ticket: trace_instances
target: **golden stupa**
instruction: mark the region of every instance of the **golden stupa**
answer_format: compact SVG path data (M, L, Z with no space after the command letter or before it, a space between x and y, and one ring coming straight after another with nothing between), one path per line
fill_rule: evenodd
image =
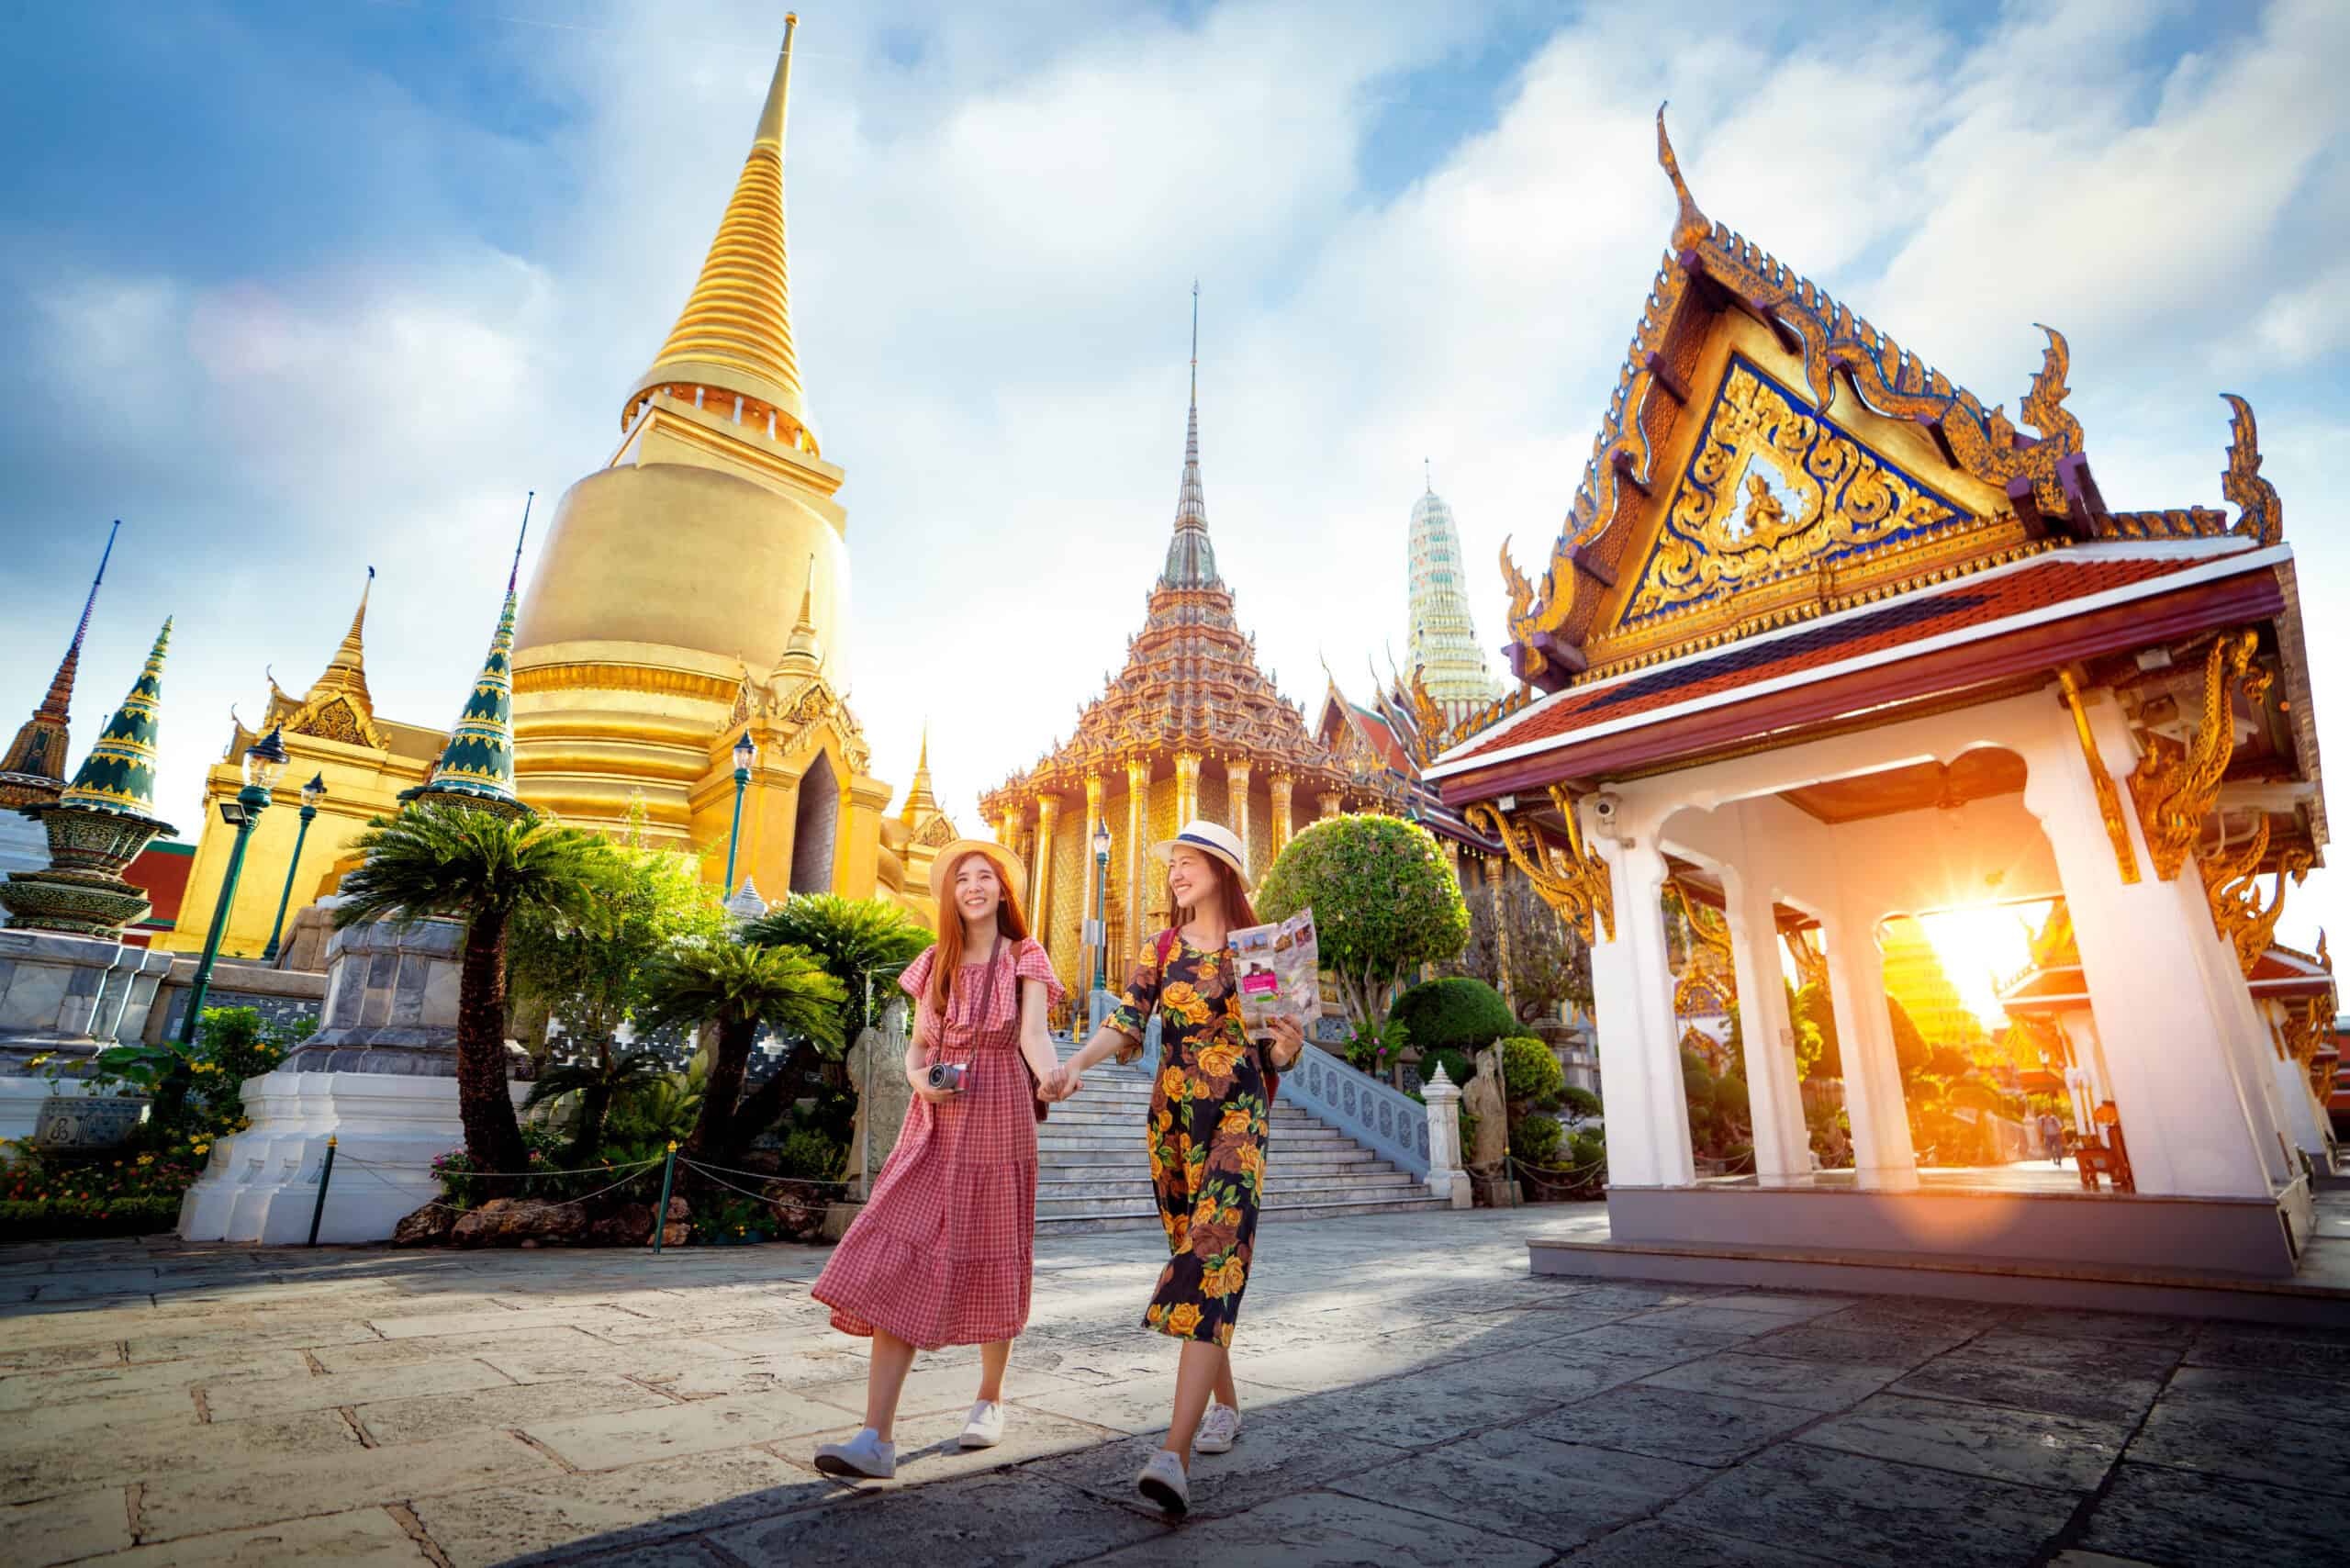
M936 847L958 836L930 790L926 749L901 811L887 815L891 789L870 776L870 750L843 695L849 564L839 466L821 457L790 335L783 186L784 133L795 18L790 18L747 158L683 313L623 405L620 444L608 463L567 490L520 608L511 666L516 788L526 803L562 820L702 854L709 879L723 876L735 797L733 746L746 734L757 748L744 795L734 877L771 902L795 890L886 898L928 919L927 865ZM332 890L350 863L348 841L429 774L446 734L378 718L365 684L361 611L320 679L300 699L272 687L263 730L280 724L295 761L281 781L278 805L295 807L299 782L316 774L329 790L292 879L287 873L300 827L294 809L266 812L250 847L221 951L252 958L267 944L283 889L294 912ZM206 782L205 825L177 928L158 945L198 947L212 916L233 834L213 808L240 787L239 756L256 735L240 723Z
M744 801L738 869L771 899L788 891L883 892L918 909L927 904L921 829L937 807L885 819L891 790L870 776L870 751L844 699L849 564L840 466L821 456L791 336L783 174L794 17L787 17L785 38L750 150L692 292L667 339L625 399L614 456L565 493L522 606L513 662L517 789L526 802L582 825L620 827L638 804L653 838L699 846L724 843L734 804L733 744L746 729L760 749Z

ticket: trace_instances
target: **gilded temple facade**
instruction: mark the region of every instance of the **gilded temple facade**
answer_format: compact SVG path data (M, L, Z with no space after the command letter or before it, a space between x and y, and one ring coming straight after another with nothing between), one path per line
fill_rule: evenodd
M929 919L925 875L930 850L957 835L923 778L896 814L845 692L849 565L842 467L822 456L792 342L782 171L794 22L790 18L745 161L690 295L667 338L622 400L618 443L606 463L566 492L509 631L513 783L521 802L574 825L641 834L655 846L699 855L710 880L723 876L734 809L733 745L747 734L756 750L743 800L736 875L771 901L796 890L882 897ZM291 870L291 915L331 889L350 865L349 840L432 776L451 734L376 714L364 672L365 599L328 669L299 697L272 686L257 731L239 724L206 780L205 824L173 946L202 944L234 837L216 808L240 788L239 757L257 734L279 726L294 759L280 781L280 806L293 806L301 782L320 776L328 790L295 867L296 810L264 812L251 843L222 950L245 957L261 951Z
M2077 944L2084 1036L2104 1075L2077 1137L2113 1193L2196 1201L2194 1234L2124 1203L2087 1236L2070 1228L2076 1193L2003 1193L1963 1238L1968 1259L2290 1275L2315 1218L2275 1037L2254 985L2289 888L2322 858L2329 834L2295 564L2249 405L2233 396L2219 508L2116 510L2101 493L2068 392L2069 348L2056 331L2014 420L1699 207L1659 118L1658 152L1679 211L1563 529L1534 577L1503 555L1516 696L1426 770L1449 802L1504 839L1516 865L1588 937L1607 1103L1611 1246L1775 1248L1785 1259L1862 1247L1908 1250L1951 1234L1922 1184L1891 1025L1885 922L1951 910L2064 900ZM1720 909L1747 1059L1756 1175L1734 1192L1695 1181L1662 897L1674 884ZM1830 1202L1818 1193L1784 980L1788 959L1829 991L1840 1041L1853 1166ZM1538 1246L1537 1271L1574 1272L1582 1263Z
M1253 637L1239 629L1232 588L1221 578L1209 532L1200 467L1196 357L1177 514L1160 570L1149 591L1143 629L1129 640L1126 665L1080 712L1073 737L981 797L982 816L1030 868L1029 915L1073 993L1091 983L1094 954L1083 938L1083 923L1093 914L1096 869L1091 842L1096 823L1107 823L1111 837L1106 901L1107 972L1113 985L1166 913L1163 883L1147 846L1173 835L1181 823L1200 816L1228 825L1248 846L1252 874L1261 876L1298 827L1348 810L1391 809L1400 798L1374 767L1343 762L1308 729L1304 715L1259 668Z

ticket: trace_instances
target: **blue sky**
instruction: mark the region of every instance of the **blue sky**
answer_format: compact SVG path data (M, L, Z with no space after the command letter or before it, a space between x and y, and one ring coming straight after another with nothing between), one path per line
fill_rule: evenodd
M1397 4L920 5L801 6L789 177L796 325L817 428L844 465L857 577L850 679L883 777L902 785L925 717L943 799L972 826L974 796L1062 734L1136 622L1171 513L1181 450L1189 283L1203 280L1202 412L1210 526L1267 664L1310 710L1325 656L1346 678L1402 633L1404 528L1425 455L1461 521L1481 633L1499 642L1499 543L1538 560L1567 504L1671 218L1648 118L1663 97L1700 200L1982 394L2012 406L2038 364L2040 319L2072 338L2074 408L2113 505L2218 504L2226 389L2251 397L2301 566L2323 733L2350 767L2350 637L2325 610L2350 591L2350 532L2338 527L2350 290L2344 8L2310 0L2199 7L2092 0L1989 9L1768 3L1673 14L1637 5L1429 7ZM387 715L445 725L487 635L523 491L550 502L608 452L623 395L670 325L740 162L780 28L780 5L513 0L143 6L18 8L0 172L0 356L25 382L0 437L0 703L30 704L69 631L108 518L127 523L84 665L77 752L167 611L180 617L166 691L164 813L193 832L196 779L225 740L229 705L260 711L265 666L298 690L330 655L371 563L370 677ZM1005 607L1024 629L1000 703L939 708L927 652ZM2288 934L2349 905L2322 874L2290 906Z

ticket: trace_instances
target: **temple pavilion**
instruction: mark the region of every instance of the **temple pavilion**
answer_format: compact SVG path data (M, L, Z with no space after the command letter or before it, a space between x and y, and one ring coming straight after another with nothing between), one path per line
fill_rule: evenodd
M1680 209L1561 535L1531 579L1505 556L1511 659L1526 698L1427 769L1449 803L1505 837L1517 864L1591 936L1610 1167L1610 1243L1653 1271L1667 1255L1923 1253L2015 1264L2288 1275L2312 1225L2311 1184L2255 980L2280 900L2324 852L2327 826L2295 568L2248 405L2233 397L2221 490L2232 509L2112 510L2092 473L2087 432L2065 405L2069 349L2056 331L2015 422L1697 207L1659 118L1658 147ZM2092 1138L2132 1171L2135 1193L1990 1190L1987 1173L1920 1173L1891 1037L1880 931L1890 917L2057 898L2069 912L2082 1006L2067 1023L2098 1065ZM1703 1186L1695 1180L1661 898L1670 881L1719 902L1750 1070L1756 1175ZM1815 1174L1798 1091L1782 955L1821 968L1841 1037L1853 1169ZM1616 1267L1546 1244L1537 1268Z
M1126 664L1080 711L1074 735L980 797L982 816L1030 868L1029 918L1073 992L1090 984L1094 965L1083 924L1092 917L1097 868L1091 842L1096 824L1106 824L1112 844L1106 879L1106 974L1114 984L1166 914L1163 879L1147 853L1150 843L1172 837L1181 823L1202 816L1225 824L1248 846L1252 874L1261 876L1298 828L1344 811L1375 809L1403 813L1408 801L1404 781L1368 747L1337 756L1258 666L1254 639L1238 626L1233 590L1221 577L1209 531L1201 471L1195 341L1187 433L1174 524L1159 572L1148 591L1144 625L1128 642Z

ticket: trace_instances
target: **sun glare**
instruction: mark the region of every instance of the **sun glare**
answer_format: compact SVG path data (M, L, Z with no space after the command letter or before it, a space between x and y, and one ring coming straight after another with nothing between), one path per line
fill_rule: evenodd
M2045 921L2053 903L2044 902L1961 909L1922 916L1919 921L1953 986L1986 1031L1996 1032L2007 1024L1998 995L2000 985L2015 978L2031 960L2031 939Z

